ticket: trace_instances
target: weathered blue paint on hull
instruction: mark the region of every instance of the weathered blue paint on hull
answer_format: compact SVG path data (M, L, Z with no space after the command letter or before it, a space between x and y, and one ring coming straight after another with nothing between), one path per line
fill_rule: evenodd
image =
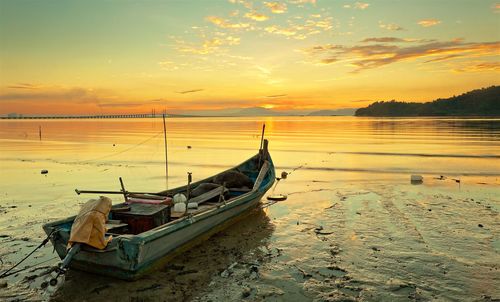
M260 186L256 189L235 198L217 208L189 217L185 217L178 220L137 235L121 235L113 239L103 251L84 247L73 259L70 267L90 272L130 280L136 279L145 273L167 262L178 253L198 243L224 228L243 216L258 205L263 195L273 185L275 178L274 166L268 154L269 169ZM65 219L44 225L44 229L47 234L54 228L60 228L55 237L51 240L61 260L66 254L66 248L72 223L75 217ZM250 159L237 167L241 167L253 160Z

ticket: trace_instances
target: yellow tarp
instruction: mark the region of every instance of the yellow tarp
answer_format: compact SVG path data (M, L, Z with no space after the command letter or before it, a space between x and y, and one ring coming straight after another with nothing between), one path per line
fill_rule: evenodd
M83 243L98 249L104 249L111 239L111 235L109 238L105 238L105 234L106 230L105 225L108 215L111 209L112 203L110 198L101 195L99 199L92 199L86 202L81 208L72 226L68 245L70 246L74 243Z

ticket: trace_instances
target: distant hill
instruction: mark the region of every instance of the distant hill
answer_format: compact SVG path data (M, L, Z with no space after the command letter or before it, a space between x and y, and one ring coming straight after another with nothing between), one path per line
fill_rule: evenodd
M402 102L393 100L386 102L382 101L373 103L367 107L356 110L355 115L358 116L500 116L500 86L491 86L491 87L474 90L463 94L444 99L438 99L431 102L422 103L408 102Z
M184 112L183 115L192 116L261 116L324 116L347 115L354 115L355 108L348 108L332 110L320 110L311 112L310 110L292 110L282 111L274 110L261 107L250 107L248 108L230 108L219 110L191 111Z
M343 108L345 109L329 110L324 110L314 111L306 115L311 116L350 116L354 115L354 114L357 109L355 108Z
M245 108L238 111L232 114L232 115L239 116L279 116L284 115L286 114L269 109L261 107L251 107L249 108Z

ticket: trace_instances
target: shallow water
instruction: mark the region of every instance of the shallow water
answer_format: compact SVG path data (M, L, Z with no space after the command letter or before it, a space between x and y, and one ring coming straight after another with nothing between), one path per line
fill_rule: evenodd
M193 172L194 179L200 179L237 164L255 153L259 147L261 124L266 123L266 136L270 141L270 150L278 172L287 171L291 175L278 184L275 193L287 194L289 198L259 211L175 260L173 266L165 268L143 280L128 283L77 272L68 275L68 280L55 298L60 301L90 299L98 301L111 296L118 300L156 301L170 298L203 301L246 299L268 301L357 300L361 301L456 300L484 300L500 298L500 222L498 213L500 205L500 119L447 119L425 118L378 119L349 117L267 117L263 118L174 118L167 120L169 169L168 188L186 183L186 172ZM0 236L1 269L5 269L36 246L44 237L41 227L44 222L75 214L81 204L93 195L75 195L74 189L118 190L118 177L123 177L127 190L156 192L166 187L161 119L104 120L0 120ZM0 289L0 299L41 299L37 290L42 278L30 278L41 270L10 276L8 289ZM45 247L28 265L46 261L41 267L57 262L50 247ZM410 185L410 174L423 174L424 182L420 185ZM41 176L40 169L47 169L49 173ZM117 202L121 201L118 196L111 196Z

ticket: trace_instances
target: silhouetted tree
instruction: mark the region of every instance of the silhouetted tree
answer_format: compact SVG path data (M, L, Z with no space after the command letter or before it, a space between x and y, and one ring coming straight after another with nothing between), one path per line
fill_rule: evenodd
M500 116L500 86L491 86L491 87L474 90L458 96L454 96L446 99L438 99L431 102L422 103L408 102L401 102L393 100L386 102L382 101L373 103L367 107L358 109L355 113L356 116Z

